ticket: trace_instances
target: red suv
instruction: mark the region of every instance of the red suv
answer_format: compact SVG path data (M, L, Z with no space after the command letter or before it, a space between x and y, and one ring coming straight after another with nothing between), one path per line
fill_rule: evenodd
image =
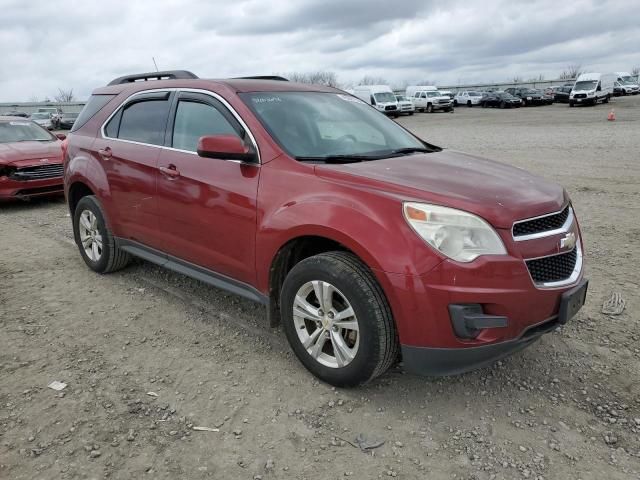
M337 89L261 77L207 81L185 71L124 76L95 91L75 123L65 151L65 191L72 216L75 239L86 265L103 274L125 267L131 254L264 304L272 326L281 323L292 348L305 367L324 381L339 386L359 385L383 373L402 355L405 370L430 375L454 374L478 367L530 345L542 335L567 322L583 305L588 284L583 278L583 246L573 208L565 189L525 171L468 154L443 150L420 139L360 100Z

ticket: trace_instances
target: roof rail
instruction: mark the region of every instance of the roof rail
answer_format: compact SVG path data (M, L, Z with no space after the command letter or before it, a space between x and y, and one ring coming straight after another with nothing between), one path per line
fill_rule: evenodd
M132 83L138 81L160 80L173 79L197 79L199 77L189 71L183 70L174 70L170 71L162 71L145 73L126 75L115 79L108 83L108 86L121 84Z
M281 76L277 76L273 75L274 76L256 76L236 77L232 78L235 79L247 79L266 80L285 81L289 81L288 79Z

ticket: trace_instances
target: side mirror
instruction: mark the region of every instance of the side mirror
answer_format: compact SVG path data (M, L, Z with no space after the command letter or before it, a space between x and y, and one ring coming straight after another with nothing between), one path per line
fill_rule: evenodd
M200 137L197 146L197 152L200 157L235 160L249 162L257 162L257 155L248 148L238 136L232 135L209 135Z
M60 140L64 140L68 137L66 135L61 133L58 133L54 135Z

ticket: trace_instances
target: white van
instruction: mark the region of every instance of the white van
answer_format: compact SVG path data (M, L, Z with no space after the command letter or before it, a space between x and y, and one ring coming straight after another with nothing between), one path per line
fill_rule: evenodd
M599 100L606 104L613 95L614 82L616 81L617 75L613 73L583 73L577 79L573 87L569 97L569 104L571 108L577 104L586 104L595 105Z
M405 96L414 104L416 111L426 111L430 113L437 110L453 111L453 103L450 97L442 94L435 86L407 86Z
M354 87L353 94L357 97L373 106L380 111L390 116L398 117L400 113L395 95L389 86L385 85L361 85Z

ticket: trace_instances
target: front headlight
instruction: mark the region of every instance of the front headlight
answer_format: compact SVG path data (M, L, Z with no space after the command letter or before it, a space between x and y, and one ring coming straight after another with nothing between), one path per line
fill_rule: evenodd
M461 262L470 262L482 255L501 255L507 253L502 241L495 230L483 219L467 212L451 208L421 203L406 202L402 205L405 218L414 231L431 246L451 259Z

